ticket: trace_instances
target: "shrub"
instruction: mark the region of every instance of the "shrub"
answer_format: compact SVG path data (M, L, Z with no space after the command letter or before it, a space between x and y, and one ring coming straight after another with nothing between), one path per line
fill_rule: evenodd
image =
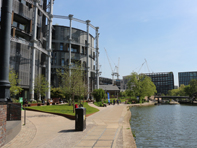
M131 102L136 102L137 103L138 102L136 98L130 98L132 99L128 99L128 102L133 103Z
M103 107L103 103L101 102L96 102L94 103L96 106Z
M100 102L103 97L104 99L105 91L102 89L95 89L92 94L93 94L93 97L97 100L95 101Z

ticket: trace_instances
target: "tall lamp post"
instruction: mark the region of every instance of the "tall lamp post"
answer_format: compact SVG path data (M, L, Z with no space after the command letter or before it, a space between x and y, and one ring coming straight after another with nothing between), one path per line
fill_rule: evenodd
M10 49L10 42L11 26L12 8L12 0L3 0L2 8L1 13L1 26L0 43L0 53L1 51L0 58L0 70L1 68L0 75L0 102L7 102L11 101L10 96L10 92L9 71L9 67Z

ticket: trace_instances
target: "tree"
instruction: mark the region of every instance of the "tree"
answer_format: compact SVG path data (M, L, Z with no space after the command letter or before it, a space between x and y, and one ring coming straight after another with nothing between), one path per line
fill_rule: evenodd
M169 90L168 93L169 96L179 96L179 89L171 89L173 90Z
M104 90L100 88L101 89L96 89L93 91L93 95L97 102L100 102L103 97L104 99L105 95L105 91Z
M184 91L185 91L185 95L189 95L187 96L192 97L192 93L193 94L190 88L190 85L186 85L188 86L185 86Z
M72 100L73 108L73 114L75 111L75 102L74 98L80 94L80 95L83 93L81 93L83 89L83 85L82 84L84 83L83 79L83 75L80 64L76 65L75 69L72 69L71 74L71 75L69 74L68 67L63 67L65 68L59 69L58 68L57 73L61 80L61 84L60 84L62 89L65 94L69 95Z
M151 78L147 76L142 74L138 75L138 74L134 72L129 76L128 77L128 81L127 85L128 87L127 92L130 92L126 94L128 95L129 93L130 97L132 95L135 97L139 96L140 100L140 104L146 95L147 96L149 97L153 95L157 92L156 90L156 86L154 84L151 80Z
M197 92L197 80L196 79L192 79L189 83L190 87L190 95L192 95L192 94Z
M185 89L185 85L184 84L180 84L182 85L178 88L179 90L179 96L186 96Z
M13 69L10 69L9 72L9 81L11 86L10 89L10 93L11 97L13 97L20 93L23 89L18 85L20 83L20 79L19 81L18 76Z
M51 88L51 97L54 98L64 98L64 95L61 88L59 87L57 88Z
M44 76L42 75L37 75L39 76L35 77L34 86L34 92L36 93L37 97L37 101L38 101L40 96L43 97L46 95L46 91L49 89L48 82Z

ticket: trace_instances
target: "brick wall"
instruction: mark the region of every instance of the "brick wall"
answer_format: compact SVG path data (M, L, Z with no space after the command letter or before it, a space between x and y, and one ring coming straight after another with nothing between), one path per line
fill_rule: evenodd
M7 121L17 120L21 120L21 104L19 103L8 103L7 106Z
M7 110L7 105L1 105L0 103L0 147L4 145L5 144L6 134L6 124Z

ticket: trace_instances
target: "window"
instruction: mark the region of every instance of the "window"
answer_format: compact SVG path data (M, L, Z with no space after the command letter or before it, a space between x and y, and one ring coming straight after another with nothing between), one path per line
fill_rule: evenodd
M19 29L23 30L24 32L25 30L25 25L21 24L19 24Z
M95 59L95 52L93 52L93 59Z
M18 26L18 23L14 21L13 22L13 26L16 27Z
M60 47L61 52L63 49L63 44L61 42Z
M54 55L54 65L56 65L56 52Z
M52 50L55 50L55 43L52 43Z
M84 47L82 47L82 54L84 54Z
M84 69L86 66L86 62L84 60L83 65Z
M71 48L71 51L73 53L77 53L79 51L77 49L73 48ZM69 49L68 47L68 51L70 51Z
M61 61L61 66L64 66L65 64L65 62L63 58Z
M20 2L25 5L26 5L26 1L25 0L21 0Z
M85 53L84 53L86 56L87 52L87 48L85 48Z

